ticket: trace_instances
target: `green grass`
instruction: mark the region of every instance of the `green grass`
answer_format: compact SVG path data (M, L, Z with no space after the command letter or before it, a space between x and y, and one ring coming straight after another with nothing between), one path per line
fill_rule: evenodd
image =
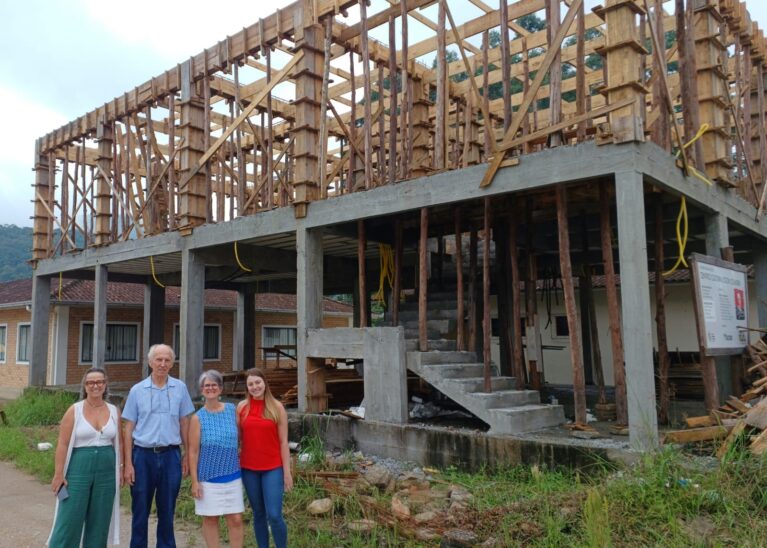
M726 456L722 464L668 449L644 456L633 468L622 468L606 463L587 474L563 468L553 469L519 466L470 474L452 468L435 472L431 489L444 490L458 484L474 495L467 508L454 516L454 522L445 526L474 530L481 542L491 537L501 546L559 547L568 546L603 548L609 546L762 546L767 535L767 460L754 457L739 443ZM291 545L321 548L383 546L437 546L439 542L419 542L407 538L394 528L380 525L370 533L353 533L346 526L350 521L369 517L363 497L371 494L376 502L388 508L392 494L375 491L339 497L327 493L320 484L298 477L293 490L285 496L284 505ZM53 474L53 451L37 452L36 444L43 441L55 443L58 428L49 424L56 413L59 419L68 404L61 395L29 391L18 401L5 406L10 426L0 426L0 459L14 462L16 466L47 483ZM190 495L188 478L183 481L177 505L177 519L187 523L187 530L199 531L199 518L194 515L194 502ZM311 436L301 445L311 456L305 468L322 469L325 449L319 436ZM306 513L306 506L315 499L330 496L334 502L332 513L317 518ZM246 547L255 547L249 508L245 514ZM129 494L124 488L122 502L129 505ZM37 426L21 425L39 421ZM222 519L222 538L226 537Z

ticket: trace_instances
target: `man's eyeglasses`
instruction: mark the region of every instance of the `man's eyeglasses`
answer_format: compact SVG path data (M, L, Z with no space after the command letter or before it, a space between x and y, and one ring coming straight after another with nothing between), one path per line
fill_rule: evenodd
M105 385L107 381L101 380L96 380L94 381L87 381L84 383L86 387L91 387L89 388L96 387L100 387Z

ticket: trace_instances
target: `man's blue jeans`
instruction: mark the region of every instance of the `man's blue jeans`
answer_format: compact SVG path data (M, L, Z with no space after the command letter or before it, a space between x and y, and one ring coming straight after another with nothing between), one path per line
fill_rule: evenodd
M242 469L242 479L245 490L253 511L253 524L255 535L259 548L269 548L269 529L270 527L276 548L287 548L287 528L282 513L282 504L284 488L283 468L279 467L268 471L257 471Z
M130 548L148 548L148 520L153 498L156 504L158 522L157 527L157 548L176 548L173 526L174 513L182 476L180 448L173 448L157 453L153 450L134 446L132 454L135 477L135 482L131 488L132 502L132 528Z

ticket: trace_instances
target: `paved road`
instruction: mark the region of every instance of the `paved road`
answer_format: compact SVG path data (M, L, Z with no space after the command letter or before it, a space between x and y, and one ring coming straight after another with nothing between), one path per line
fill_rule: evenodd
M54 501L48 486L40 483L35 479L16 469L13 465L6 462L0 462L0 548L38 548L43 546L49 534L53 519ZM186 531L184 526L176 526L177 543L179 547L203 546L199 532L193 529ZM130 534L130 511L121 507L121 547L128 547ZM155 545L154 531L156 523L150 519L150 547Z

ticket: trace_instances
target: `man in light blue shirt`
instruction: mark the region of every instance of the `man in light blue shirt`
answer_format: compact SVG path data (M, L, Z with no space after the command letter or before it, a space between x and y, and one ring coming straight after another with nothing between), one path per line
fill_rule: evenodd
M188 390L184 383L168 375L175 358L173 350L169 345L159 344L149 348L148 359L151 375L132 387L123 408L124 430L124 480L131 487L132 503L132 521L131 548L146 548L148 544L148 519L153 499L156 504L158 520L157 529L157 548L175 548L173 518L182 475L188 475L188 463L186 455L182 453L181 446L187 447L189 421L194 409Z

